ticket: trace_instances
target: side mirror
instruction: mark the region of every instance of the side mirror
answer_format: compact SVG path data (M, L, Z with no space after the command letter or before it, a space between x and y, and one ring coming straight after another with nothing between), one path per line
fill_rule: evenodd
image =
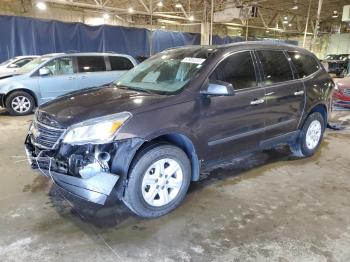
M16 68L19 68L19 66L15 64L12 64L7 67L9 68L14 68L12 69Z
M50 75L51 72L50 71L47 67L42 67L44 68L40 68L39 71L39 75L42 76L46 76Z
M231 96L235 94L235 92L232 84L230 83L225 82L221 81L213 81L208 84L208 87L201 91L201 95L202 94L210 96Z

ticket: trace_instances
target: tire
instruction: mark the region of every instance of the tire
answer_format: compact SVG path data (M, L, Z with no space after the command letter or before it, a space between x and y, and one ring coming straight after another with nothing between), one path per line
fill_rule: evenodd
M162 216L174 210L184 199L188 190L191 179L191 166L188 158L184 151L174 145L163 144L143 150L136 158L132 166L124 196L123 201L129 209L139 216L146 218L153 218ZM172 167L167 172L166 169Z
M35 101L32 95L24 91L17 91L12 93L7 97L6 102L6 107L10 114L16 116L28 115L28 114L32 113L33 110L35 106Z
M317 150L321 144L325 128L325 121L322 115L318 112L313 112L315 113L310 114L306 120L302 128L298 137L294 143L290 145L290 150L292 151L293 155L300 158L305 157L309 157L313 155Z

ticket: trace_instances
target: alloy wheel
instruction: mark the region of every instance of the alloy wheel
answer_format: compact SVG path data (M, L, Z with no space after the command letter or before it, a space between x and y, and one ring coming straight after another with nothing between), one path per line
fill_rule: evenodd
M11 105L13 110L19 113L24 113L29 111L31 107L31 103L30 101L27 97L23 96L17 96L12 100Z

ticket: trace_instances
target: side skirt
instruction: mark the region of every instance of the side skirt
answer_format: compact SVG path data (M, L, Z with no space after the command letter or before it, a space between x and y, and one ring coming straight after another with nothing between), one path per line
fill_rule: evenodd
M229 155L225 157L218 160L212 160L207 162L205 166L202 167L201 172L201 177L206 177L210 171L214 169L224 163L235 158L239 158L248 154L261 151L268 149L270 149L280 145L291 144L289 143L294 143L295 141L298 137L300 133L300 129L289 133L272 138L266 140L262 140L256 148L243 151L237 154Z

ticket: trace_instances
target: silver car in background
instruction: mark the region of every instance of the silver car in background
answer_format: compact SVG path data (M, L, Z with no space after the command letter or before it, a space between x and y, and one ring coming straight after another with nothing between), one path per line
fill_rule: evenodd
M0 80L2 77L6 77L15 73L16 73L17 70L25 65L34 59L38 57L39 56L18 56L14 57L1 63L0 64Z
M0 79L0 106L6 107L11 115L25 115L31 113L35 107L64 94L74 91L90 87L105 85L118 79L122 74L136 65L137 61L132 56L110 53L62 53L58 54L52 54L44 55L33 60L21 68L17 70L15 75Z

